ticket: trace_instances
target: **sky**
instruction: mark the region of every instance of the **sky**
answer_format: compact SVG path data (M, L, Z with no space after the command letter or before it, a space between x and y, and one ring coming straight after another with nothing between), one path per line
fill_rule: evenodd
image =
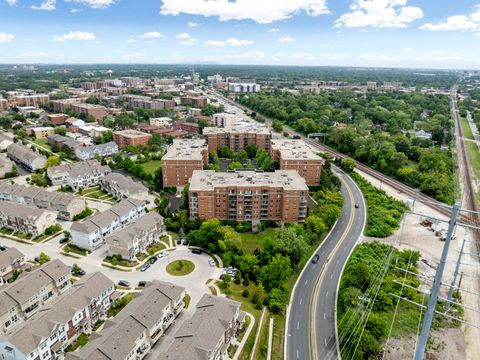
M464 69L480 69L480 0L255 0L0 0L0 64L47 63L70 64L76 63L223 64L351 66Z

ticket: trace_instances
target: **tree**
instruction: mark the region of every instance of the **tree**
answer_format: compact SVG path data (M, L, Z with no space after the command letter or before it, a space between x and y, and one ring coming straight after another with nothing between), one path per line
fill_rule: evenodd
M276 132L281 133L283 130L283 125L280 121L276 120L274 120L272 124L272 127Z
M30 179L30 183L34 185L36 185L40 187L48 187L49 183L49 180L42 174L35 173L31 175Z
M254 159L257 153L258 149L255 144L247 144L244 149L247 154L247 157L250 159Z
M43 264L49 262L51 260L50 256L49 256L43 252L41 252L38 257L37 260L39 264Z
M54 133L62 136L65 136L66 135L66 131L65 127L57 126L58 127L55 127L54 131L56 132Z
M316 235L319 235L325 232L326 228L325 224L323 220L320 216L316 215L311 215L306 218L306 219L305 223L308 230L312 233Z
M59 166L61 163L61 161L59 157L55 156L50 156L47 158L46 167L47 168L57 166Z
M82 271L81 267L77 264L75 262L72 266L71 270L72 274L77 275Z
M288 257L283 256L279 254L276 254L267 265L263 266L260 272L260 279L262 283L267 291L271 291L272 289L285 287L288 279L291 273L290 260Z
M296 264L300 262L301 258L305 255L308 250L308 245L304 236L303 235L303 228L300 226L294 225L296 226L289 226L279 230L277 234L276 238L265 238L264 243L264 256L268 257L272 257L277 254L281 254L289 258L292 264Z
M352 159L348 158L345 158L340 161L340 163L341 167L348 173L352 173L356 166L356 162Z
M230 163L227 168L229 170L234 170L239 168L243 168L243 164L237 161L233 161L235 162Z

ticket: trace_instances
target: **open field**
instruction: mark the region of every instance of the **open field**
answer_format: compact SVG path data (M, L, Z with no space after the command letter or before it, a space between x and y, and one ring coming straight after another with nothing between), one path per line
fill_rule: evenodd
M154 175L155 171L159 169L161 166L161 160L151 160L147 162L142 164L141 165L141 166L145 172L149 174Z

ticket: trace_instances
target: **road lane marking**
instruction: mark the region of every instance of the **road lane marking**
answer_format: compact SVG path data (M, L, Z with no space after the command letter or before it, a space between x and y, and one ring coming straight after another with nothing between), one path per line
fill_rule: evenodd
M324 338L325 349L327 346L327 338Z
M299 357L299 350L297 349L296 355L297 353L297 360Z
M300 298L299 303L301 306L303 299L303 298Z
M326 295L327 298L329 293L329 292L327 290Z
M308 279L305 280L305 285L307 285L308 281Z
M326 318L326 313L324 311L324 321Z

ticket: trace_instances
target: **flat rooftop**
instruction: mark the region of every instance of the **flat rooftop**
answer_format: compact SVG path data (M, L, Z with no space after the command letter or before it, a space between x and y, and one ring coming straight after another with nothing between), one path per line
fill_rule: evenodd
M129 130L115 131L114 134L116 134L121 135L127 137L138 137L151 136L150 134L146 133L137 130L127 129Z
M308 160L321 160L323 163L323 159L310 149L303 140L277 139L272 139L271 144L271 149L280 151L282 160L301 160L303 159Z
M305 182L305 179L300 176L296 170L277 170L274 172L263 172L252 170L238 170L234 172L216 172L212 170L195 170L190 181L190 191L197 191L212 190L219 187L279 187L290 190L303 190L308 191L308 187Z
M206 140L202 139L174 139L172 145L168 149L166 154L162 158L162 160L203 160L202 151L207 149Z
M202 130L204 135L215 134L226 133L231 134L229 133L248 134L257 134L270 135L269 129L263 126L254 125L250 126L237 126L221 128L217 127L206 127Z

